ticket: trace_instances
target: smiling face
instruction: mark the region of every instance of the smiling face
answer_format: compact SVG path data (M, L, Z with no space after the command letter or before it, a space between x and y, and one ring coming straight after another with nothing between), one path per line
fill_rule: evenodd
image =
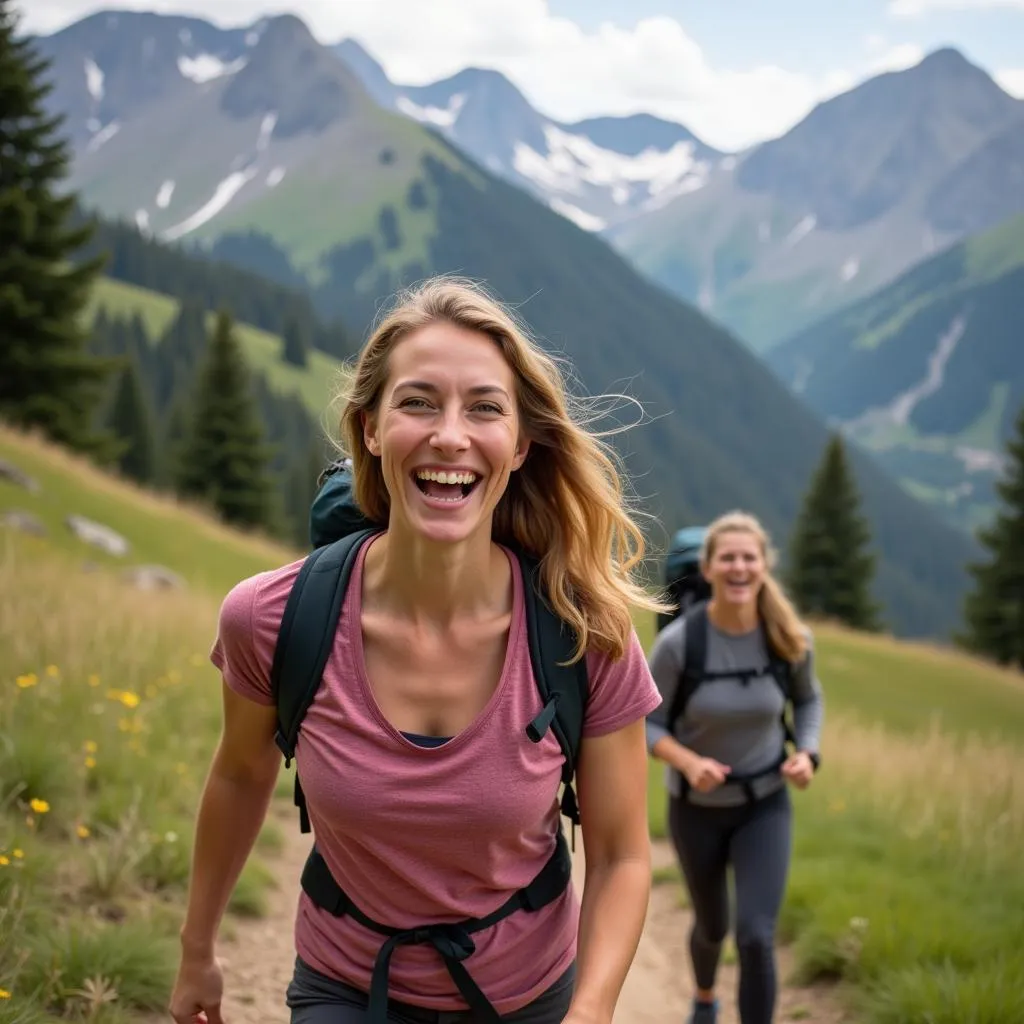
M743 530L726 530L717 537L708 564L703 567L703 571L711 586L714 601L734 607L740 607L755 604L763 582L766 570L765 558L759 540L753 533Z
M509 475L523 464L529 443L521 436L513 372L495 342L485 334L443 322L434 322L411 333L396 344L388 358L388 376L375 412L364 415L364 441L370 454L378 457L389 497L391 526L406 525L414 532L435 542L456 543L484 531L490 538L492 514L507 486Z

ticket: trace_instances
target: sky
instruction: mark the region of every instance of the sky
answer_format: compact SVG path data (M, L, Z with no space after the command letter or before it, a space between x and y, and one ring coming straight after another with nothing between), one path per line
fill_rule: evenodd
M263 15L290 12L302 18L322 43L354 37L382 64L393 82L424 85L471 65L503 71L543 114L565 122L602 114L653 113L683 123L707 143L732 152L786 132L819 102L881 72L909 67L940 46L954 46L1016 96L1024 98L1024 0L428 0L183 0L130 0L103 5L92 0L21 0L22 31L45 35L98 10L125 8L200 16L222 27L249 25Z

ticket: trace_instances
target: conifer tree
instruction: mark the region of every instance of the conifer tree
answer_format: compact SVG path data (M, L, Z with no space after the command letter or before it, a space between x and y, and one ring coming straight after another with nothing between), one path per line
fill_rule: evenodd
M119 439L121 449L115 460L123 474L141 483L149 483L155 478L156 458L153 419L149 402L143 388L137 364L133 358L127 358L119 378L110 413L109 425L112 433Z
M837 620L853 628L872 631L880 628L877 606L871 596L875 557L868 550L870 539L869 525L859 510L859 498L841 437L836 434L830 438L822 459L813 475L791 538L787 579L788 591L803 614Z
M289 316L285 324L283 334L283 357L285 362L298 367L303 367L307 366L310 344L308 327L293 316Z
M74 225L76 198L64 185L69 159L67 143L58 133L63 118L47 115L43 102L53 87L43 79L50 65L36 55L29 40L17 38L17 17L12 0L0 0L0 416L20 426L38 429L54 441L106 458L111 453L110 438L95 428L93 414L103 395L103 385L117 364L89 353L89 329L81 316L103 257L74 262L75 253L91 238L91 224Z
M1024 403L1015 424L1015 435L1007 446L1008 469L995 486L1002 506L989 526L978 531L978 538L989 554L987 561L968 567L975 586L965 599L965 629L961 644L1000 663L1024 668Z
M277 520L271 476L268 471L271 454L266 444L252 393L249 372L234 334L232 317L225 310L217 314L215 329L197 374L195 389L177 468L177 487L182 495L195 498L213 507L225 521L245 527L275 528Z

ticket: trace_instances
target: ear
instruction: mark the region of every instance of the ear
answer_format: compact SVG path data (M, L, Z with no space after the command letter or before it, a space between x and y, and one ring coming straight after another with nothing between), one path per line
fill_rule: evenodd
M514 455L512 469L515 471L521 468L527 456L530 445L529 439L524 436L520 436Z
M364 444L371 455L379 455L380 449L379 438L377 432L377 426L376 417L363 410L360 414L362 423Z

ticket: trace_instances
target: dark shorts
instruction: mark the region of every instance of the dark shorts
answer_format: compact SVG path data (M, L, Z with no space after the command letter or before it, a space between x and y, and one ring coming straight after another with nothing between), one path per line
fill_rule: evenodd
M368 997L364 991L319 973L297 957L294 973L288 988L286 1001L291 1011L291 1024L366 1024ZM575 962L551 986L529 1004L500 1019L517 1024L560 1024L566 1014L573 995L575 979ZM389 999L388 1019L399 1024L473 1024L475 1019L472 1010L452 1011L439 1011Z

